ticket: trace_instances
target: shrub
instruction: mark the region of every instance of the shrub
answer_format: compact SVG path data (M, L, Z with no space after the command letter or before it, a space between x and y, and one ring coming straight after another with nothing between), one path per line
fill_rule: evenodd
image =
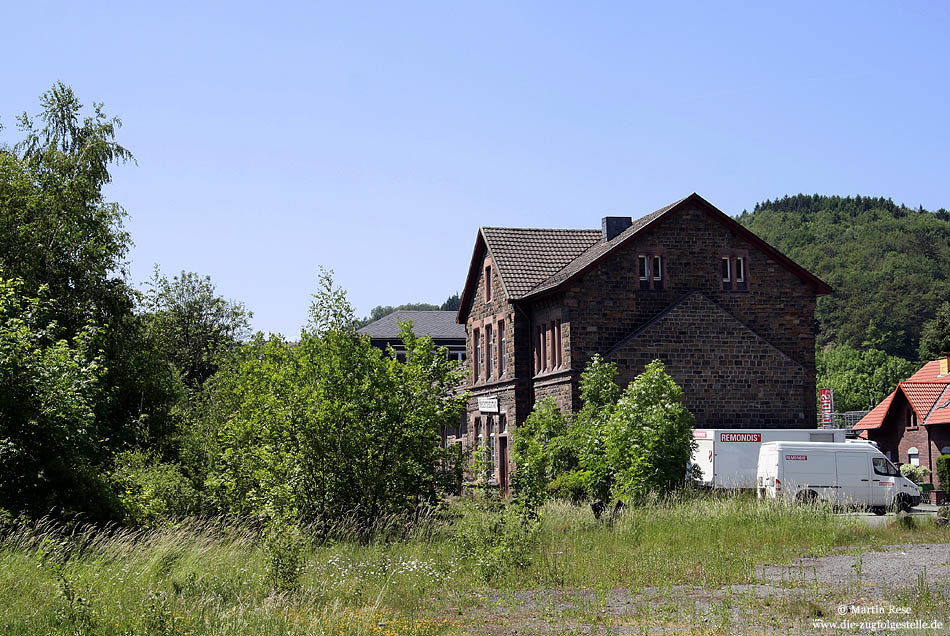
M152 454L139 450L133 450L118 454L115 461L115 469L111 476L113 483L119 492L118 496L126 516L136 524L153 524L169 518L179 518L197 513L199 505L199 494L177 464L160 462Z
M903 476L917 484L921 484L927 481L931 473L929 469L925 467L908 464L902 464L900 467L900 471Z
M587 494L586 486L588 479L588 474L584 471L571 471L573 472L563 473L554 478L546 487L547 494L552 498L568 500L574 503L580 503L586 498Z
M625 503L640 500L652 492L664 492L685 481L686 470L693 448L692 426L693 416L682 404L682 390L666 372L662 362L656 359L628 386L613 412L607 426L605 438L605 458L615 471L612 498Z
M466 510L457 526L455 542L460 558L470 563L475 573L482 581L487 583L497 578L510 569L522 569L531 564L531 556L537 546L540 535L540 521L520 515L515 507L510 507L498 512L471 507Z
M282 519L272 519L267 525L262 535L262 545L266 558L266 577L272 588L278 592L292 592L299 588L299 580L304 544L303 537L297 525L288 520Z
M518 500L526 509L533 510L541 506L547 497L547 486L554 476L557 465L570 466L571 460L565 455L570 455L569 441L565 435L567 428L567 420L552 398L548 398L538 402L524 423L514 430L512 444L512 456L516 465L513 480Z
M939 481L940 487L944 490L950 490L950 454L946 455L942 455L936 458L936 471Z

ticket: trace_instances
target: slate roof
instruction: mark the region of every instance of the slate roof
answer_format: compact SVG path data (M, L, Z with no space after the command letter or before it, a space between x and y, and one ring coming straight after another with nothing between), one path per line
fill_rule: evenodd
M939 376L940 360L927 363L907 380L899 383L893 392L852 427L857 430L863 430L881 428L896 395L899 391L905 396L917 415L919 422L925 425L950 423L950 374Z
M480 230L486 241L507 294L512 299L522 298L539 284L553 276L578 257L600 242L601 230L507 228L493 227L484 227Z
M412 321L414 333L418 336L427 335L435 339L459 339L464 340L466 337L465 326L456 322L456 311L434 311L398 310L361 328L358 332L377 339L389 339L398 338L400 334L400 328L398 323Z

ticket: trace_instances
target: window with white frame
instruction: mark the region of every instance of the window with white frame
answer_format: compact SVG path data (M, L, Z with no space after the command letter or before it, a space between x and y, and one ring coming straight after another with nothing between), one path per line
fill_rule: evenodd
M652 279L655 281L662 281L662 258L658 255L654 255L652 259Z
M723 257L721 260L721 274L723 283L731 283L732 278L731 275L731 270L730 259L727 257Z
M917 447L910 447L908 450L908 464L915 466L920 466L919 451Z

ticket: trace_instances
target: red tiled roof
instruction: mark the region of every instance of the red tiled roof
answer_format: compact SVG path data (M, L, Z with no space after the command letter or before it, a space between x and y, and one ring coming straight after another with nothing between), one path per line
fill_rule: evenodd
M943 384L950 384L950 374L942 376L938 375L940 368L940 360L936 360L927 363L913 375L905 381L908 382L937 382Z
M946 384L933 382L915 382L907 381L899 384L917 415L919 421L925 423L925 420L933 407L936 401L944 391Z
M942 394L938 398L932 410L926 419L925 424L950 424L950 386L949 384Z
M896 389L853 426L853 429L862 430L877 428L881 427L884 419L896 394Z
M895 391L873 409L852 428L857 430L880 429L898 390L902 392L916 413L919 422L925 425L950 423L950 374L939 376L940 360L927 363L907 380L899 383Z

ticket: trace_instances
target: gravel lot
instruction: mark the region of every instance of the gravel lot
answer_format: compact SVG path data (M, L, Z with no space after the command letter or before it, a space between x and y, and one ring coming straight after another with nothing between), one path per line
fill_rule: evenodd
M885 631L879 633L920 634L950 634L950 543L887 546L884 550L799 559L790 564L757 567L757 583L716 588L680 585L663 588L589 590L585 589L544 589L519 591L488 596L469 617L467 633L500 635L597 634L744 634L792 635L869 634L861 628L835 629L815 622L841 620L841 604L865 606L904 606L909 614L900 618L943 621L943 629Z
M792 580L804 575L806 582L833 585L860 579L863 586L879 587L917 584L922 572L925 582L933 584L950 582L950 544L919 544L911 545L888 546L884 551L800 559L790 565L772 565L759 568L759 576L767 581L776 582Z

